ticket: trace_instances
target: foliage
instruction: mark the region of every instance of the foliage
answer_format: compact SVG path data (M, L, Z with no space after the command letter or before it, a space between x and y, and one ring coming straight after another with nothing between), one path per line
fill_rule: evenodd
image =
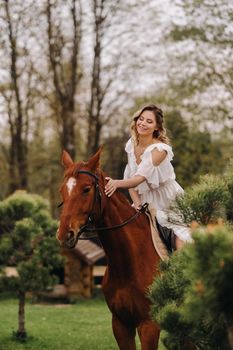
M215 1L213 6L207 1L180 0L177 6L177 11L182 14L182 20L173 22L168 40L173 42L177 52L176 57L176 64L171 81L173 86L172 90L183 106L200 124L204 125L218 133L225 125L232 133L232 95L233 91L232 76L232 37L230 28L232 20L232 8L230 2L226 0ZM180 70L180 62L183 66Z
M224 226L216 226L210 225L206 227L199 227L193 234L194 244L189 244L181 252L174 254L169 261L161 263L161 276L155 279L151 287L150 296L153 304L152 311L152 316L166 332L164 343L167 349L187 349L224 350L229 348L228 335L230 342L231 331L233 323L233 304L232 299L233 287L232 283L233 275L233 257L232 253L233 245L233 231L232 227Z
M58 141L55 137L51 137L49 141L45 140L44 139L41 134L39 134L30 144L29 155L29 183L28 190L33 193L38 193L42 196L49 199L51 211L53 217L57 217L58 212L57 207L60 200L59 193L58 189L62 179L63 169L61 163L61 153L60 146ZM42 133L42 130L41 130L37 133ZM44 126L44 124L41 128L42 129Z
M226 204L226 211L227 219L233 222L233 204L232 206L233 200L233 159L231 159L226 170L225 175L226 180L227 184L228 194L229 194L227 203Z
M173 162L177 177L179 182L185 187L197 181L201 175L208 173L216 174L217 173L221 173L225 163L224 155L222 154L220 141L211 139L211 134L207 131L201 131L194 127L193 123L188 124L177 109L165 114L165 122L174 152L175 156Z
M48 206L41 196L29 194L23 191L17 191L0 203L0 265L1 269L0 282L0 291L17 291L19 298L19 308L24 309L25 292L37 292L53 285L56 281L56 277L52 271L61 264L62 259L59 253L59 247L55 240L55 232L57 227L57 223L50 216L48 212ZM7 276L5 268L10 266L16 269L15 276ZM19 319L24 325L24 315L20 314Z
M130 136L128 132L128 135L123 129L122 131L122 135L110 136L109 137L105 139L103 157L101 157L102 162L103 164L102 166L106 173L113 177L118 178L122 178L127 160L127 156L124 147L126 143Z
M193 234L194 243L186 246L184 250L175 254L168 262L164 262L161 266L161 277L155 280L152 286L150 296L153 304L152 311L153 316L167 333L164 339L164 343L167 349L204 349L225 350L233 346L232 342L233 308L232 297L233 289L231 281L233 277L233 259L232 255L233 241L233 228L228 224L224 226L214 226L213 223L220 222L219 218L232 221L232 189L233 169L231 160L224 176L208 175L201 177L199 182L186 190L185 194L177 198L173 206L174 211L180 219L187 223L194 221L206 226L199 227Z
M225 179L218 176L210 175L206 175L201 177L199 182L186 190L185 194L177 197L172 207L182 221L189 224L193 221L197 221L199 223L204 225L210 222L216 222L220 218L225 218L226 205L229 201L229 195L227 185Z

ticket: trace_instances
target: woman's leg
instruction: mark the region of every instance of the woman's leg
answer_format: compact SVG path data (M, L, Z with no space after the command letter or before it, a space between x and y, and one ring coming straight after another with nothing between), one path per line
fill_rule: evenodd
M177 236L176 237L175 243L176 249L177 250L179 250L183 248L185 244L186 243Z
M173 230L174 234L173 246L175 250L179 250L183 248L186 243L191 242L192 242L191 232L189 228L183 224L178 225L178 221L177 219L177 223L174 223L169 220L168 217L172 217L175 221L176 216L171 211L169 212L167 211L157 210L156 216L157 220L161 226L166 227Z

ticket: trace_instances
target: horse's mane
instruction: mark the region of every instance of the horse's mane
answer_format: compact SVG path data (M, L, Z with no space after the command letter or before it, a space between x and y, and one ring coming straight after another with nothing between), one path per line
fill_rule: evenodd
M132 208L132 207L127 197L124 193L119 190L115 190L117 191L115 192L119 201L120 201L122 205L126 205L128 208ZM106 181L105 178L108 175L100 168L97 169L97 174L101 180L101 187L103 188Z

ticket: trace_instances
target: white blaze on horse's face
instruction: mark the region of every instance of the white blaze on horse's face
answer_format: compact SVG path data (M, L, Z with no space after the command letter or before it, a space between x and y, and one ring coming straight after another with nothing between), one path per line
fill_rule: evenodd
M68 191L68 193L70 196L73 189L76 185L77 181L74 177L70 177L66 184Z

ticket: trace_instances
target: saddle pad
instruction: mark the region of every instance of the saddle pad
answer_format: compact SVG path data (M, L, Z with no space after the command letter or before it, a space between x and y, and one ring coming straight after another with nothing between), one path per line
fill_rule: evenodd
M149 219L151 231L152 239L154 247L156 251L161 259L161 260L165 260L169 258L169 254L165 245L162 241L159 235L156 225L155 219L156 215L156 211L153 209L147 209L145 213Z

